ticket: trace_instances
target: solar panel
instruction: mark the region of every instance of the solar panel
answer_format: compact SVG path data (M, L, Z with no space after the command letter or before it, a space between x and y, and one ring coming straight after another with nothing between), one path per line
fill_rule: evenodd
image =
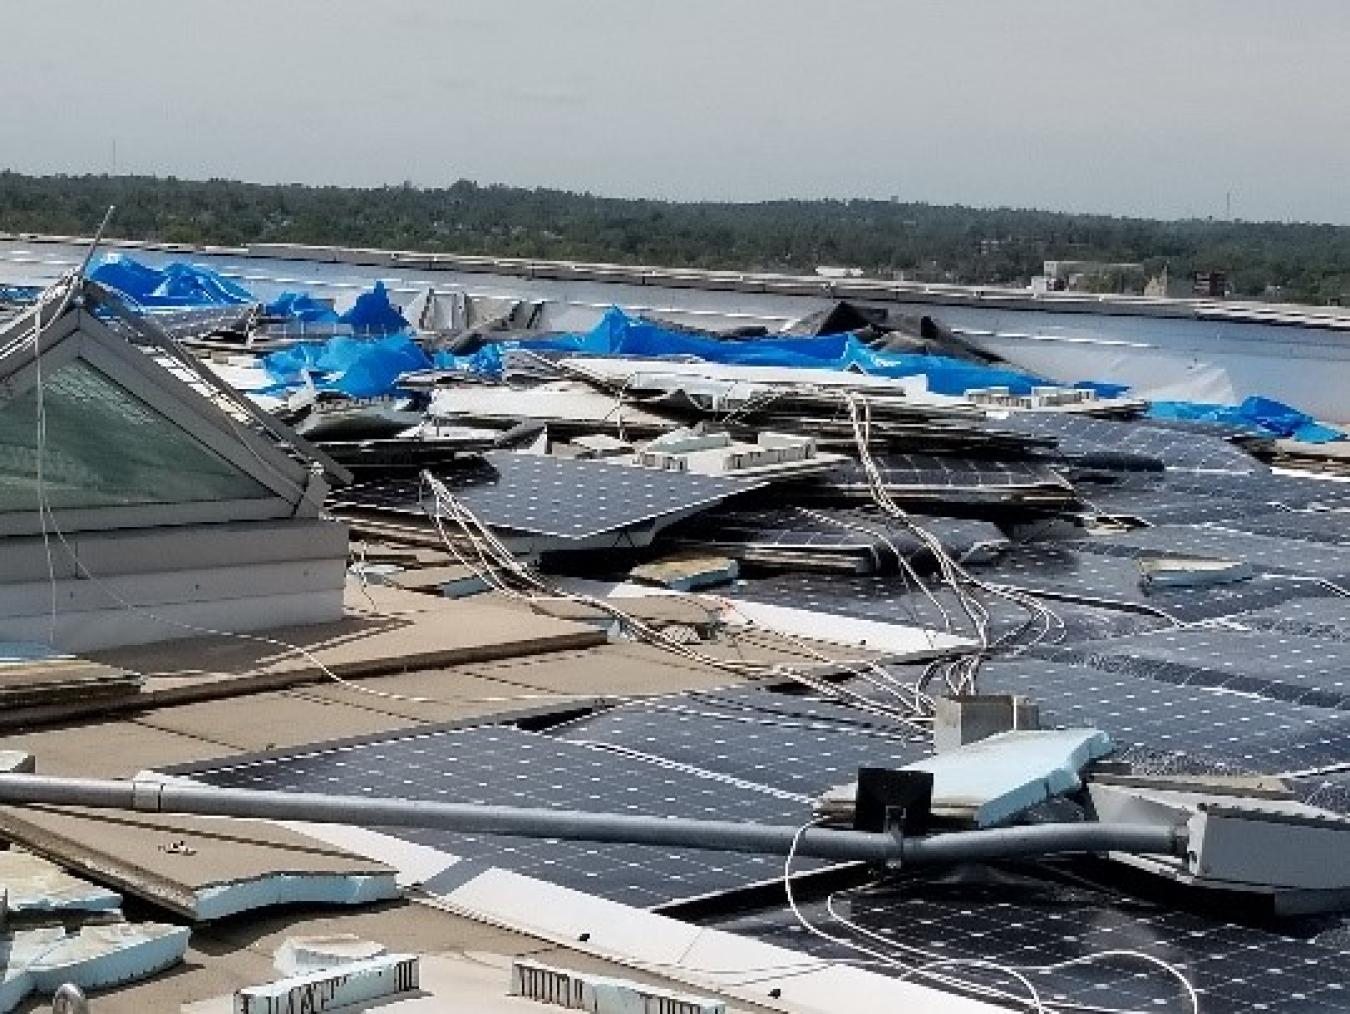
M1307 509L1316 506L1350 508L1350 486L1317 478L1280 474L1260 474L1245 476L1214 474L1193 475L1179 473L1167 475L1166 489L1265 505L1269 508Z
M1210 471L1217 470L1240 474L1265 472L1268 468L1222 436L1211 432L1142 425L1137 421L1124 422L1064 414L1027 412L1013 414L1003 423L1011 429L1057 438L1057 451L1071 462L1075 457L1113 453L1125 453L1154 457L1169 469Z
M736 585L737 598L807 609L826 614L941 629L949 616L959 628L968 627L968 621L951 591L932 584L928 589L941 608L902 576L811 574L797 572L744 580ZM1066 602L1046 602L1061 622L1046 635L1051 643L1108 637L1170 627L1167 619L1143 612L1101 608ZM995 637L1017 630L1029 621L1029 613L1016 604L984 593L978 597L991 616L991 631Z
M224 332L243 333L256 308L252 305L229 306L170 311L157 311L152 314L153 318L167 334L179 341Z
M1272 572L1312 575L1333 579L1350 575L1350 549L1285 538L1241 532L1226 528L1177 525L1161 525L1128 532L1106 534L1072 543L1073 547L1090 553L1114 554L1133 557L1152 555L1177 556L1198 556L1247 562L1260 569Z
M1095 488L1084 484L1078 487L1079 498L1097 513L1126 515L1136 517L1153 524L1192 524L1206 522L1228 522L1251 510L1250 506L1233 500L1199 494L1179 492L1164 488L1150 489Z
M1019 587L1055 598L1069 598L1100 605L1106 604L1169 616L1180 622L1194 622L1257 609L1298 598L1327 596L1330 590L1298 577L1264 576L1254 580L1195 588L1168 588L1145 592L1141 586L1138 562L1125 556L1103 555L1111 550L1110 544L1080 541L1068 544L1025 545L1015 549L984 575L987 581ZM1115 552L1130 552L1130 547L1120 546ZM1085 552L1090 545L1097 552Z
M1276 630L1313 637L1350 641L1350 600L1341 596L1315 599L1303 599L1276 604L1260 610L1236 615L1233 619L1244 626L1266 630Z
M1302 921L1267 929L1236 924L1176 909L1167 902L1127 896L1093 882L1099 867L1088 861L963 867L944 877L901 880L837 896L834 907L843 917L890 942L906 968L944 960L978 961L1037 969L1025 973L1048 1009L1066 1010L1076 1003L1090 1010L1189 1010L1187 995L1177 980L1158 967L1120 955L1083 963L1084 956L1110 951L1139 951L1178 967L1197 991L1203 1014L1254 1014L1260 1010L1329 1013L1350 1008L1350 949L1324 921ZM802 930L795 915L784 908L705 921L718 929L834 960L860 957L854 952ZM1027 988L1007 974L985 967L954 965L934 970L963 982L995 987L1030 1004ZM806 919L827 932L888 950L875 940L861 940L830 916L823 900L800 905ZM873 962L867 967L884 975L901 972ZM916 981L948 989L947 985L918 977Z
M1299 799L1306 804L1320 807L1340 813L1350 815L1350 772L1322 774L1286 780Z
M550 808L798 825L809 819L810 805L774 792L726 782L513 728L483 727L464 730L412 734L353 745L306 749L295 754L191 769L191 777L216 786ZM644 907L720 892L776 877L782 861L775 857L638 846L537 840L409 828L384 829L393 836L613 900Z
M1067 485L1061 476L1051 468L1042 464L1024 461L975 459L907 453L889 453L881 456L876 462L887 486L933 486L958 489L993 487L1048 486L1062 488Z
M829 509L815 511L787 508L752 511L720 511L670 531L666 536L676 541L694 543L709 551L720 552L755 565L855 570L859 573L894 570L900 560L913 561L932 555L911 529L877 511ZM916 517L914 521L956 558L997 553L1010 544L996 525L976 520L929 517Z
M440 472L436 477L485 524L496 529L571 539L581 539L644 524L665 516L678 516L764 485L756 482L544 456L491 451L478 462ZM424 516L417 483L396 483L346 489L334 501L335 506L384 510L411 516Z
M980 672L980 692L1024 694L1039 702L1043 724L1055 727L1095 727L1107 732L1118 743L1141 745L1159 753L1190 755L1226 768L1267 773L1305 770L1350 762L1350 713L1199 686L1181 686L1122 673L1025 657L987 662Z
M688 694L630 704L567 726L559 735L572 742L601 743L709 770L812 799L830 788L852 780L861 766L897 767L930 755L928 737L918 737L898 727L858 722L859 712L839 706L756 690L746 694Z
M1350 542L1350 511L1323 511L1319 512L1301 511L1278 511L1265 514L1245 514L1224 521L1223 526L1249 533L1340 546Z
M1202 435L1234 442L1251 441L1255 436L1251 427L1238 424L1213 420L1203 420L1173 419L1144 417L1130 420L1130 424L1137 427L1168 430L1190 435ZM1260 436L1255 439L1265 439Z
M179 341L190 341L224 333L233 334L235 347L242 348L242 336L246 331L256 308L252 303L239 305L202 307L186 309L144 311L139 315L151 321L169 337ZM100 312L100 319L110 328L132 341L144 340L135 327L113 314Z
M877 456L877 466L886 489L894 497L907 501L936 501L948 504L978 502L1046 504L1068 503L1073 497L1072 487L1058 472L1046 464L1024 460L987 460L909 453L892 452ZM830 488L835 492L856 496L869 496L866 477L860 465L850 463L839 468L831 476Z
M1350 642L1317 641L1290 633L1191 628L1073 645L1033 649L1038 656L1184 685L1212 687L1326 708L1350 710Z

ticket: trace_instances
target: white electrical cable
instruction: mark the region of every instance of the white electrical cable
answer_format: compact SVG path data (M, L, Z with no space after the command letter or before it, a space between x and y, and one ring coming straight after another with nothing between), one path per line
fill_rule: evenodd
M784 862L783 882L788 906L801 926L813 935L851 951L862 954L891 967L906 971L907 967L889 954L830 933L820 928L805 917L797 903L793 889L791 868L802 837L806 831L821 824L822 820L813 820L802 825L795 834ZM1050 1009L1045 1006L1035 986L1018 973L995 965L1010 978L1017 980L1026 987L1031 1000L1031 1008L1038 1014L1050 1014ZM959 983L964 988L971 988L976 991L989 991L1026 1004L1026 998L973 984Z
M914 722L908 706L898 709L871 700L845 686L836 686L797 667L781 663L748 663L707 655L628 613L612 599L601 599L557 589L520 560L434 476L424 471L423 480L434 501L429 513L448 550L503 594L527 605L542 598L577 602L600 610L620 624L630 636L687 658L741 676L784 678L800 681L825 696L844 699L856 707L910 725ZM891 689L875 676L875 663L831 663L887 692ZM455 522L480 562L476 565L460 553L444 527L445 518ZM524 588L524 592L512 586L513 581Z
M852 423L858 456L873 499L882 511L905 526L929 551L938 565L941 578L951 589L959 606L974 628L979 649L957 661L935 663L915 687L919 690L930 677L942 675L952 693L969 693L975 689L975 679L980 663L995 650L1006 649L1022 632L1038 622L1044 627L1029 644L1018 646L1013 650L1024 651L1048 638L1054 627L1064 628L1063 621L1046 606L1027 593L997 588L977 579L949 554L938 539L918 525L891 497L879 468L870 451L871 408L864 397L845 391L843 395ZM990 641L988 611L966 586L1012 602L1028 612L1029 620L1023 627Z
M1191 1002L1193 1014L1199 1014L1199 999L1194 987L1179 969L1164 960L1140 951L1125 949L1112 949L1058 962L1041 965L1018 965L1005 967L991 964L983 959L953 958L894 940L861 926L838 913L834 907L834 901L841 891L827 897L826 908L832 918L859 935L899 950L917 955L925 963L906 972L903 978L915 975L928 975L932 969L955 965L994 968L1000 971L1014 970L1019 972L1042 973L1082 965L1088 965L1115 957L1142 961L1160 968L1179 981Z

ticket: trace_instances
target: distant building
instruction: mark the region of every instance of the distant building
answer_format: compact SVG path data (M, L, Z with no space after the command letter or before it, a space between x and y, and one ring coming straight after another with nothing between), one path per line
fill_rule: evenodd
M1204 298L1224 298L1228 293L1228 287L1226 273L1217 271L1196 272L1192 293L1193 296Z
M1058 291L1125 292L1138 292L1142 290L1145 279L1145 270L1143 264L1122 262L1102 262L1083 260L1046 260L1043 265L1043 275L1047 280L1047 288Z

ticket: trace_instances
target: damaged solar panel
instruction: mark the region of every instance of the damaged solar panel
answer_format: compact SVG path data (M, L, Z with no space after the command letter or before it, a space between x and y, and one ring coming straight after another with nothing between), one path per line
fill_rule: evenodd
M921 589L912 582L890 576L790 573L748 579L736 584L737 598L823 613L942 630L951 622L957 631L968 629L969 622L952 590L932 581ZM992 638L1023 632L1020 643L1036 637L1052 644L1070 640L1111 637L1170 627L1169 621L1153 613L1126 609L1115 609L1058 601L1049 604L1054 618L1045 630L1022 606L999 596L983 595L982 604L989 614Z
M1218 526L1161 525L1130 532L1104 534L1071 543L1074 549L1093 554L1114 555L1136 559L1149 556L1177 557L1182 556L1241 561L1271 573L1308 575L1334 580L1350 576L1350 549L1295 539L1249 533Z
M598 462L491 451L480 460L440 473L437 477L457 500L491 528L563 539L580 540L664 519L675 520L703 507L760 487L757 482L611 465ZM434 505L427 491L414 482L348 489L336 499L336 507L387 513L420 519Z
M860 573L895 571L902 561L921 564L932 552L911 528L879 512L865 510L784 508L755 511L721 511L673 529L668 535L676 542L723 554L747 564L765 568L837 571ZM915 518L915 522L956 559L969 563L987 562L1007 549L1011 543L994 524L975 520L943 518Z
M1306 770L1350 762L1350 715L1343 711L1241 694L1211 687L1183 686L1126 674L1032 658L989 661L982 669L981 692L1023 694L1040 702L1042 724L1056 727L1097 728L1107 732L1115 743L1143 745L1156 754L1205 759L1231 770L1270 773Z
M1275 604L1262 609L1235 615L1231 622L1254 629L1280 631L1311 637L1350 641L1350 599L1343 597L1329 597L1314 599L1300 599Z
M898 501L911 504L920 503L1006 505L1045 509L1062 507L1073 501L1073 488L1063 476L1047 465L1031 461L975 459L922 454L890 453L876 458L881 481L889 495ZM862 466L855 464L839 469L831 484L835 493L871 500L871 495Z
M1142 459L1153 459L1163 468L1183 471L1252 474L1268 472L1268 468L1225 437L1203 427L1142 425L1136 421L1124 422L1050 413L1025 412L1011 415L1004 424L1010 428L1056 439L1058 458L1071 463L1089 464L1095 461L1106 463L1127 455Z
M1350 710L1350 644L1340 641L1319 641L1280 631L1242 631L1219 627L1166 630L1150 634L1068 646L1037 648L1036 654L1059 661L1082 663L1098 668L1181 685L1215 687L1235 692L1341 710Z
M1252 580L1198 587L1175 587L1144 591L1139 563L1133 556L1084 551L1084 542L1068 544L1023 545L1003 558L986 578L992 584L1030 591L1049 599L1071 601L1108 608L1132 610L1163 617L1177 623L1214 619L1306 597L1321 597L1332 594L1331 590L1301 575L1259 574Z

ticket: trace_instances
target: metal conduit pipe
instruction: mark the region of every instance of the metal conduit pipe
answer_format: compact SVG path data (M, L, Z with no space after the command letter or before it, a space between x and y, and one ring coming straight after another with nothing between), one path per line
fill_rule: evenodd
M1147 825L1109 824L1060 824L961 832L905 839L893 834L812 828L800 833L798 827L455 803L235 789L146 780L125 781L5 774L0 775L0 804L35 804L371 826L436 828L464 833L619 843L785 855L797 840L796 854L805 857L869 863L947 863L1077 851L1113 851L1184 855L1185 829Z

